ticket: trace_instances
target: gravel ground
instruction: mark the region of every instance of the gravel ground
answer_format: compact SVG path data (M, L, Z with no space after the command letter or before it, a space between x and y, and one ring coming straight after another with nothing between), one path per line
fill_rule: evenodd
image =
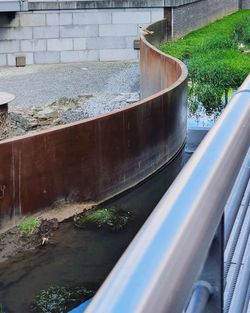
M16 99L9 104L9 112L6 124L0 128L0 140L24 134L28 132L44 129L57 125L64 124L80 120L85 118L97 116L121 108L139 100L139 66L138 62L87 62L75 64L39 65L29 66L22 68L0 68L0 91L5 91L16 95Z
M4 91L12 93L16 95L16 99L10 104L10 110L15 107L19 106L24 107L35 106L39 106L50 103L57 100L61 97L75 97L88 94L93 95L97 94L96 101L105 106L110 102L110 95L114 94L116 98L118 93L133 93L139 91L139 62L84 62L86 63L43 65L35 65L22 68L8 67L10 68L0 68L0 91ZM97 105L92 98L92 104ZM106 102L105 95L108 95Z

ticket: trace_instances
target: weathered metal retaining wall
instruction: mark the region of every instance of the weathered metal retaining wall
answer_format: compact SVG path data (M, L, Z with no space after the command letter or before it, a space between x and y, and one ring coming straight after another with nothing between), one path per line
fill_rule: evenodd
M0 181L0 220L18 215L30 213L50 206L58 200L69 201L99 201L112 196L134 185L155 171L174 156L183 145L186 135L186 94L187 72L186 67L179 61L164 55L148 43L146 39L142 36L141 46L142 86L153 86L150 96L124 109L102 116L58 127L45 131L0 142L0 158L1 162Z

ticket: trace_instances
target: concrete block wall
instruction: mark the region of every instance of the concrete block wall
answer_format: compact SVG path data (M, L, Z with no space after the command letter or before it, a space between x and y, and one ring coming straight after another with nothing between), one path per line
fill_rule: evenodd
M27 64L61 63L68 62L95 61L108 61L137 59L139 55L138 51L133 49L133 41L139 38L139 32L138 25L146 26L165 17L167 18L168 36L173 39L178 38L217 19L236 11L240 8L250 8L250 0L139 0L135 1L123 0L94 0L90 1L80 0L65 1L61 0L29 0L28 5L29 11L16 13L15 18L9 19L5 13L0 13L0 66L15 65L15 56L25 55Z
M250 9L250 0L242 0L241 5L242 9Z
M70 62L93 61L108 61L132 59L138 59L138 51L133 49L133 41L139 38L139 30L138 25L146 26L153 22L162 19L164 14L164 8L143 8L139 9L117 9L71 10L43 11L33 11L17 13L14 19L9 20L7 16L0 15L0 65L3 66L7 65L14 66L16 56L22 55L26 56L26 64L32 64L59 63Z
M180 6L172 8L172 26L173 24L172 33L172 38L179 38L192 31L208 24L213 21L238 10L239 8L239 0L204 0L190 3Z

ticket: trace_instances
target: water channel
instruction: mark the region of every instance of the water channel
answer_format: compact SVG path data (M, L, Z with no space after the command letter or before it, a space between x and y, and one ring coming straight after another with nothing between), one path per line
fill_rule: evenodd
M30 308L36 296L42 290L56 285L61 286L69 286L84 285L96 289L99 287L121 255L161 198L192 153L182 150L173 161L146 180L132 189L112 199L101 205L101 207L112 207L131 212L132 218L123 230L116 232L106 232L99 230L86 230L75 228L71 220L62 223L50 242L46 247L18 255L0 264L0 304L2 304L2 312L7 313L21 313L36 312Z

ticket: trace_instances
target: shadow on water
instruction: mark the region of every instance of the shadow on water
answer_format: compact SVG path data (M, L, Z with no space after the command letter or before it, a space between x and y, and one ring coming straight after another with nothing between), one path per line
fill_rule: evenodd
M98 288L113 267L136 233L145 221L167 189L188 159L190 155L182 151L174 160L144 182L132 189L104 203L101 207L112 207L131 212L133 217L122 231L113 233L108 232L78 229L74 227L71 221L62 223L52 239L49 245L43 248L16 256L1 264L0 265L0 304L2 303L4 313L26 313L31 312L30 306L36 295L42 290L54 285L65 286L73 286L82 284Z

